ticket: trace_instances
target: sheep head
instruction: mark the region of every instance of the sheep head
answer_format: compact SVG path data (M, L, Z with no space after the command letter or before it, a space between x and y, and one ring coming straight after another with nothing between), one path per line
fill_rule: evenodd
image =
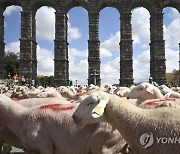
M80 123L87 124L95 123L106 120L105 119L104 116L104 110L110 99L110 95L108 93L101 91L96 91L90 95L80 103L80 104L76 111L75 112L74 111L73 118L76 123Z
M142 83L132 89L129 94L128 97L131 99L153 99L154 95L154 87L156 87L149 83Z

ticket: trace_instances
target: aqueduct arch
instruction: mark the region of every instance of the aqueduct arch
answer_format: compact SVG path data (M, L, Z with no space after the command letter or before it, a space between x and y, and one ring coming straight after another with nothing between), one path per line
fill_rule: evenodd
M4 20L3 13L6 7L13 5L17 5L21 6L23 10L21 13L21 27L20 50L20 62L19 75L24 75L31 79L32 78L36 77L37 68L36 47L36 35L35 14L38 8L45 6L50 6L56 10L55 15L56 20L55 27L54 54L54 71L55 81L57 85L68 85L69 81L69 68L68 53L67 30L67 11L76 6L81 6L88 11L89 25L88 55L88 84L94 83L94 77L93 75L95 69L96 71L96 81L98 85L101 83L100 74L100 56L99 25L99 14L100 10L106 7L114 7L120 12L121 28L120 30L121 38L119 43L120 47L120 85L131 85L133 82L132 52L133 53L132 43L131 10L136 7L141 6L149 10L150 14L150 74L159 84L163 84L166 82L165 75L166 71L165 60L165 44L163 38L163 8L168 7L174 7L180 12L180 0L165 0L162 2L154 0L133 0L129 1L125 0L64 0L57 1L53 0L0 0L0 70L0 76L4 77L6 73L4 66L5 43L4 42Z

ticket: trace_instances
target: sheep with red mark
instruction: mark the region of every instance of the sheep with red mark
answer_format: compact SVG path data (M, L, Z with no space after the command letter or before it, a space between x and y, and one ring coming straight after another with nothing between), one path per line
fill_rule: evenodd
M179 129L180 125L180 121L179 108L173 107L165 107L153 109L143 109L136 106L130 103L128 99L119 97L116 95L111 95L101 91L99 91L92 94L85 99L81 103L73 115L74 120L78 123L85 124L90 124L104 121L108 121L111 125L117 128L129 145L135 154L169 154L171 153L176 154L180 153L180 145L176 142L169 144L158 143L156 140L153 144L152 139L159 137L175 138L180 136L180 131ZM150 133L155 137L152 138L141 136L145 133ZM174 99L173 101L180 103L180 99ZM151 138L151 143L147 145L148 142ZM144 142L140 139L144 137ZM162 99L162 102L166 101Z
M110 154L117 153L121 150L125 143L121 136L119 132L110 125L106 123L100 123L88 125L75 124L72 118L72 115L76 109L80 104L47 104L29 108L24 107L14 102L8 98L0 95L0 123L4 126L9 128L19 139L22 145L26 150L36 152L40 154L71 154L69 153L78 154Z
M37 106L43 104L58 104L60 102L62 104L67 104L71 103L64 98L62 97L53 97L51 98L38 98L24 99L20 100L16 99L13 99L14 102L12 103L17 103L21 105L22 106L30 108L29 107ZM6 127L5 128L1 128L0 135L1 138L9 145L11 145L15 147L23 149L23 147L20 141L14 133ZM5 97L7 100L6 96L1 95L1 97Z

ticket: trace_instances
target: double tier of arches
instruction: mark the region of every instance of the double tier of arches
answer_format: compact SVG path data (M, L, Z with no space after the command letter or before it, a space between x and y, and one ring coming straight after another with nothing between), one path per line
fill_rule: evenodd
M133 74L133 41L132 36L131 13L132 10L138 7L144 7L149 11L150 17L150 75L160 84L164 84L166 81L165 49L165 45L163 37L163 9L166 7L175 7L180 13L180 4L179 0L167 0L160 2L145 0L135 0L131 1L119 0L99 0L95 1L75 0L77 1L69 0L64 1L40 0L32 0L28 1L22 0L2 0L0 3L0 16L1 14L0 23L0 52L2 56L5 52L4 31L4 22L3 13L7 6L16 5L22 7L21 18L21 27L20 50L20 63L19 74L24 75L30 78L35 78L37 74L37 61L36 50L37 46L36 37L36 26L35 15L37 10L43 6L47 6L52 7L55 11L55 28L54 51L54 72L55 80L57 85L69 85L69 66L67 32L68 28L67 23L68 19L66 14L74 7L80 6L88 11L89 27L88 52L88 84L94 83L94 70L96 70L96 84L100 85L101 81L100 72L100 61L101 63L100 54L99 23L99 15L100 11L107 7L115 8L120 13L120 40L119 44L120 50L120 76L119 81L120 85L130 85L134 83ZM3 55L0 60L0 66L1 74L5 74Z

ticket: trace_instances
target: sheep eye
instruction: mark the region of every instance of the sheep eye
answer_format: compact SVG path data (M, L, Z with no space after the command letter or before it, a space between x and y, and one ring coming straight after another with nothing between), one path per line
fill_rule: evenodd
M94 104L93 102L89 103L88 102L87 106L90 106Z

